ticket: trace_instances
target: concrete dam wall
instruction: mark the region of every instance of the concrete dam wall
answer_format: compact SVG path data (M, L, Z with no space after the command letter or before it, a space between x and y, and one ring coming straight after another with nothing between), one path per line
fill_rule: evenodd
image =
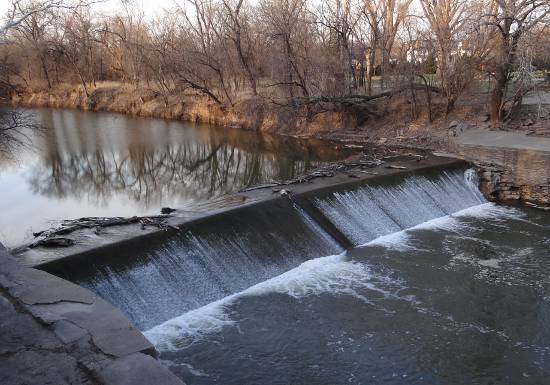
M380 237L486 202L477 188L475 173L460 167L443 171L434 169L413 174L344 186L329 186L321 191L313 191L291 197L266 201L261 204L248 206L186 224L181 231L164 235L157 240L131 246L115 254L104 253L89 259L89 263L79 263L79 259L64 259L44 267L47 271L90 289L123 311L142 330L147 330L181 315L201 308L284 273L314 258L338 254L351 247L361 245Z

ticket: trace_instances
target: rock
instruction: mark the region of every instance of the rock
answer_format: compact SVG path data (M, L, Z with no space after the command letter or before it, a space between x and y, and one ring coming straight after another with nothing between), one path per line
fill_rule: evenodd
M53 238L48 238L42 239L29 245L30 248L34 248L39 246L48 247L68 247L72 246L76 243L73 239L60 237L55 237Z
M541 206L531 202L525 202L526 205L531 207L545 211L550 211L550 206Z
M170 214L176 211L177 210L169 207L162 207L161 210L161 214Z
M104 368L99 374L101 381L106 384L119 385L133 385L137 384L164 385L184 385L181 380L177 377L165 367L160 365L151 357L140 353L136 353L116 360L112 363Z
M281 196L288 196L290 193L290 191L285 189L281 189L279 192Z
M0 384L5 385L42 385L46 384L67 385L85 385L102 383L108 385L145 384L166 385L184 385L181 381L155 359L156 352L153 346L131 323L121 312L86 289L42 271L23 267L10 257L0 243L0 357Z
M448 129L451 129L459 125L461 123L457 121L453 121L448 125Z
M534 122L531 118L527 118L523 123L524 126L531 126L535 123Z
M456 137L460 135L466 130L470 127L470 125L466 123L454 121L449 124L448 129L448 135L454 137Z

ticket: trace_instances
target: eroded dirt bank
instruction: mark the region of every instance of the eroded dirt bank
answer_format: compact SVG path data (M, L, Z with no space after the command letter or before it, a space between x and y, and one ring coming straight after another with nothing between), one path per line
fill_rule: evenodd
M348 101L337 103L320 99L313 102L305 101L277 102L267 98L243 98L231 106L217 104L202 96L177 94L165 95L149 89L126 86L98 86L88 97L79 86L61 85L52 89L30 90L22 91L11 97L11 102L15 105L34 107L67 108L91 111L103 111L123 113L134 116L177 120L211 124L219 126L232 127L278 134L317 137L336 136L332 139L352 141L357 138L362 142L388 142L403 144L412 141L416 147L437 147L446 135L446 124L439 119L429 124L427 118L427 112L421 95L417 96L418 103L411 107L409 91L404 91L370 100ZM437 103L433 102L434 115L440 108Z
M336 128L352 127L358 124L356 116L335 112L318 114L308 117L306 111L300 111L288 106L273 106L259 99L255 100L249 99L240 101L233 106L224 106L211 102L204 98L198 97L194 98L175 95L164 97L156 92L144 89L116 88L105 87L96 89L88 97L77 88L73 89L59 89L48 91L40 91L24 93L11 99L14 104L36 107L73 108L84 110L117 112L135 116L160 118L211 124L221 126L237 127L248 130L256 130L273 133L313 133L329 126Z

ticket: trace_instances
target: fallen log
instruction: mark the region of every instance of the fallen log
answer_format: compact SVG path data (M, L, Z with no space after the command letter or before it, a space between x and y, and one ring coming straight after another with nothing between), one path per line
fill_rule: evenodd
M407 167L394 165L389 165L387 166L386 167L386 168L393 169L398 169L402 170L407 169Z

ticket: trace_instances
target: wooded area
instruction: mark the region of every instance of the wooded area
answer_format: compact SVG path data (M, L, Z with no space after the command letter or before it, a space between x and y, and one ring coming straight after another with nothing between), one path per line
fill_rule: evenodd
M458 99L474 87L491 89L487 107L493 126L498 126L511 115L523 96L534 87L536 77L548 76L550 64L550 0L356 0L309 1L305 0L183 0L154 18L146 14L134 3L126 1L118 14L105 15L96 11L92 3L57 0L14 0L0 27L0 86L6 95L39 88L49 89L61 84L80 84L86 96L90 96L99 82L112 82L150 89L168 101L168 95L184 93L203 97L218 105L231 107L240 99L261 98L277 104L290 105L327 102L358 104L408 89L415 89L424 93L431 119L431 102L434 92L444 98L446 115L452 111Z

